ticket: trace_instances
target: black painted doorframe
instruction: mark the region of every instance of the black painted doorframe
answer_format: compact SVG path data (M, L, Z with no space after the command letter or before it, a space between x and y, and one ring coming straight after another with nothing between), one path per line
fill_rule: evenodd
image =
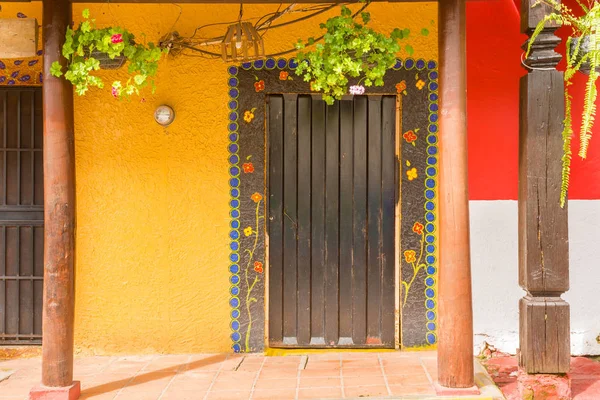
M400 246L401 240L401 192L400 187L402 168L401 162L402 130L402 95L395 95L395 129L394 134L395 156L394 181L395 193L394 222L394 289L394 348L399 351L402 341L402 331L401 327L402 321L401 302L400 298L401 294L400 282L402 282L401 271L401 250ZM265 246L265 269L264 304L265 315L264 326L264 342L265 348L270 348L269 333L270 310L269 305L270 295L269 291L271 283L269 279L270 261L270 234L268 218L264 218ZM265 96L265 127L264 131L265 189L264 215L269 217L270 181L269 167L270 163L269 151L270 147L269 122L269 99L270 95ZM355 96L344 96L344 100L351 99ZM305 93L314 97L315 93ZM314 348L314 346L307 346L304 348ZM335 346L342 349L346 346ZM377 96L388 95L390 94L374 95ZM303 93L295 93L299 96ZM298 348L299 346L289 346ZM365 348L358 346L355 348ZM374 96L370 94L366 96Z

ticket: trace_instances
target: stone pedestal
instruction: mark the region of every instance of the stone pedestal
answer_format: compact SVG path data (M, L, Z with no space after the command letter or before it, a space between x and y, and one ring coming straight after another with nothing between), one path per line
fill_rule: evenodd
M81 389L80 388L80 381L74 381L72 385L64 387L49 387L41 385L35 387L30 391L29 400L77 400L80 396Z

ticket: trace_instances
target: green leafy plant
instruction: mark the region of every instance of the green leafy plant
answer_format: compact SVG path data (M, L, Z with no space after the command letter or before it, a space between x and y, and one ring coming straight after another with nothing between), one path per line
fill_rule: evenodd
M566 69L564 74L565 92L565 115L563 133L562 181L560 203L563 208L566 201L569 184L571 157L571 139L573 135L572 116L572 97L569 91L574 75L578 70L589 75L585 86L584 103L580 133L580 149L578 155L585 160L595 118L597 93L596 82L600 74L598 70L600 66L600 0L588 0L586 6L581 0L577 1L583 12L583 16L576 16L570 8L554 0L538 0L531 6L549 5L555 12L545 16L537 25L530 39L526 55L528 56L535 40L549 22L570 27L572 31L566 42Z
M324 100L329 104L333 104L334 100L338 100L347 93L356 94L364 94L364 87L359 84L364 82L364 86L383 86L383 78L388 69L392 68L396 62L396 55L401 50L400 41L409 37L410 31L406 29L396 29L388 36L375 31L367 26L370 20L370 13L361 11L362 24L356 22L349 7L341 6L341 15L331 18L324 23L320 25L321 29L326 29L326 33L322 36L323 42L316 43L321 39L310 38L305 42L299 40L296 46L299 52L297 57L300 61L296 70L296 74L303 77L305 81L311 82L311 90L322 92ZM348 88L349 78L357 78L363 76L356 86ZM408 43L403 49L408 55L412 55L414 50ZM314 45L314 50L305 52L305 47ZM420 34L429 35L428 29L423 29Z
M89 10L85 9L83 13L83 20L75 30L67 27L66 39L62 49L62 54L67 60L66 70L56 60L51 66L51 74L56 77L62 76L73 84L78 95L83 95L92 87L104 88L103 79L93 73L101 69L100 55L114 61L117 57L124 57L128 62L128 71L131 76L127 81L123 82L118 80L114 81L111 87L111 92L114 97L128 96L134 94L139 94L140 89L149 84L154 88L154 82L151 78L156 74L161 56L166 51L156 47L152 42L146 45L135 43L133 34L125 29L118 27L96 28L94 19L90 19Z

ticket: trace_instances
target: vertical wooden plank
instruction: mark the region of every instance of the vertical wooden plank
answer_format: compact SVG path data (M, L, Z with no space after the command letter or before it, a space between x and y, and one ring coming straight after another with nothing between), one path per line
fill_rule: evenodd
M8 334L18 334L19 318L19 307L18 280L14 279L8 279L6 282L6 301L7 305L6 314L6 328L5 332ZM6 229L5 259L6 265L6 272L7 276L18 276L18 228L14 226L8 226Z
M7 283L6 279L2 279L0 282L0 332L6 332L7 306L7 299L6 295ZM6 226L0 226L0 276L6 276L7 271L6 264Z
M27 149L31 149L33 144L32 141L33 137L32 136L33 124L32 126L33 119L32 119L34 110L33 109L33 97L35 92L31 90L24 90L20 92L21 97L20 100L20 148Z
M297 345L297 221L297 94L284 94L284 131L283 146L284 154L283 163L284 167L283 172L284 185L283 190L283 296L283 343L289 345Z
M19 282L19 334L33 334L33 279L21 279ZM33 230L31 226L24 226L20 228L19 252L19 268L21 277L31 277L33 274Z
M313 99L312 122L312 223L311 244L312 250L311 313L311 345L325 345L325 339L325 289L324 282L325 276L324 272L325 268L325 162L326 158L325 149L325 103Z
M19 124L18 115L19 117L19 92L13 91L7 91L7 113L6 148L12 151L6 151L6 163L5 167L6 171L6 205L17 205L19 196L18 189L18 157L16 149L18 148Z
M339 266L339 181L340 177L339 162L339 127L340 121L339 104L337 100L333 105L326 107L326 195L325 222L325 253L326 257L325 264L325 342L329 345L334 345L338 342L339 334L339 329L338 325L339 315L338 299L340 295L338 282ZM344 296L348 294L340 294Z
M281 343L283 338L283 218L283 144L284 104L282 96L270 96L268 106L269 110L268 121L269 145L269 219L268 223L269 235L269 342L274 343Z
M21 156L20 159L20 175L19 179L20 183L19 188L20 188L19 199L19 204L29 206L33 205L33 178L34 172L32 169L34 160L33 159L33 151L29 150L20 151Z
M43 277L43 257L44 235L44 230L43 226L36 226L34 229L33 260L34 266L34 277ZM42 317L43 295L43 280L34 280L34 334L38 335L42 335Z
M367 181L368 185L367 198L367 219L368 223L367 246L367 338L367 344L381 344L381 285L382 281L381 256L382 241L381 228L382 183L381 158L382 153L381 142L381 122L381 96L369 96L368 107L368 170Z
M381 163L382 173L382 215L381 230L382 236L381 259L382 272L381 295L381 312L382 342L386 345L394 346L395 333L395 226L396 187L398 181L396 175L397 170L395 149L396 145L396 100L394 96L384 96L382 102L382 159Z
M311 112L312 102L310 96L298 96L298 201L298 283L297 298L298 306L298 345L309 345L311 335L310 331L311 273L311 177L309 172L311 167Z
M354 154L353 101L341 100L340 104L340 192L339 199L340 203L339 224L340 235L339 284L340 297L339 302L339 345L350 345L354 344L352 336L353 306L352 286L353 266L353 164Z
M354 204L353 217L353 235L354 245L352 295L353 299L353 340L355 344L366 344L367 326L366 328L367 310L366 300L367 296L367 179L367 155L368 143L367 139L368 115L367 97L360 96L354 98L354 171L353 175L354 185L353 200Z
M9 148L14 149L18 147L19 125L19 118L14 117L19 115L19 92L17 91L11 90L7 92L7 104L6 141L6 147Z
M44 197L43 188L44 190L43 181L43 151L35 151L33 155L34 157L34 169L33 174L34 194L33 201L34 205L43 206Z
M14 150L7 151L6 152L6 204L14 206L19 204L19 185L18 183L19 177L18 152Z

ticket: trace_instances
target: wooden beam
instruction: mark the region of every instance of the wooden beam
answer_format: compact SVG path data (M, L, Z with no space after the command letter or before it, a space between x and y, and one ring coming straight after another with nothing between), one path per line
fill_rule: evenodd
M466 31L465 0L447 0L439 4L440 93L439 100L441 110L439 119L440 135L440 191L439 195L440 217L440 255L438 307L439 311L438 338L438 381L441 386L449 388L472 388L474 384L472 309L471 288L469 217L466 99L467 92L466 79Z
M562 57L554 50L561 40L554 33L558 25L548 25L537 38L525 63L531 67L528 74L521 78L520 90L519 199L519 284L528 294L520 300L520 352L519 363L527 373L565 373L569 371L570 355L570 337L569 304L560 297L569 287L568 211L559 206L561 184L562 124L564 117L564 92L563 73L554 69ZM537 0L521 0L521 31L530 36L540 20L552 10L547 5L532 6ZM527 49L527 42L522 48Z
M240 4L240 0L183 0L176 2L180 4ZM125 4L129 3L142 4L172 4L172 1L160 0L117 0L115 1L111 1L112 4ZM297 3L294 0L243 0L244 4L286 4ZM347 4L349 1L337 0L322 1L318 0L305 0L301 3L338 4ZM408 2L410 3L415 2L437 2L441 0L370 0L373 2L387 2L391 3ZM73 0L72 3L106 3L106 0ZM474 2L499 2L504 0L465 0L469 3ZM32 0L5 0L4 3L17 2L29 2Z
M42 384L51 387L64 387L72 385L73 377L74 278L75 214L74 132L73 111L73 92L72 85L64 79L51 76L50 69L52 63L57 60L64 65L66 61L61 54L61 49L64 42L66 29L72 20L71 4L69 0L45 0L43 5L44 74L43 97L44 137L43 145L44 163L44 199L45 221L44 254L43 348L42 369Z

